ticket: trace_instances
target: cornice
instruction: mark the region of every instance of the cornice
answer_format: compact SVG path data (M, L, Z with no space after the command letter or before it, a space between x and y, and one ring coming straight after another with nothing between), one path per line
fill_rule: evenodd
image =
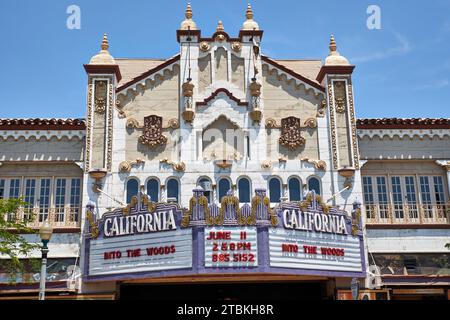
M5 140L12 139L15 141L17 141L22 138L26 141L30 141L30 138L34 138L37 140L44 139L47 141L54 139L60 141L64 138L71 140L77 137L80 141L85 139L85 130L61 130L63 131L54 130L0 130L0 140L7 141Z
M359 139L367 138L371 140L376 137L380 139L387 138L393 140L396 136L400 139L405 139L405 138L413 140L413 139L417 138L420 140L427 138L431 140L435 137L442 139L446 137L450 137L450 130L442 129L360 129L360 128L356 131Z

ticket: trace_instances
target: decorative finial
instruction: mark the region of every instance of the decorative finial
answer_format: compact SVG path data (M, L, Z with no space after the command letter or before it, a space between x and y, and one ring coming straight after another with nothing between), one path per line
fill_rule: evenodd
M185 17L188 19L192 19L193 15L190 3L187 3L187 9L186 7Z
M218 23L217 27L216 32L224 32L224 28L221 20L219 20Z
M250 4L247 5L246 16L246 21L244 22L242 27L241 30L249 30L253 31L255 30L259 30L259 26L257 22L253 20L254 15Z
M101 45L101 49L104 50L108 50L109 46L107 35L106 32L103 37L103 40Z
M193 14L190 3L187 3L187 5L185 13L185 19L186 20L182 21L180 28L182 30L197 30L196 23L192 20Z
M253 19L253 14L252 9L250 4L248 4L246 14L246 18L250 20L251 19Z
M340 55L340 54L337 50L337 46L335 40L334 35L330 35L330 42L329 46L330 52L328 56L325 60L325 65L329 66L332 65L336 66L337 65L350 65L348 60L344 57Z
M334 37L333 33L330 38L330 42L329 49L330 47L330 52L335 52L337 51L337 47Z

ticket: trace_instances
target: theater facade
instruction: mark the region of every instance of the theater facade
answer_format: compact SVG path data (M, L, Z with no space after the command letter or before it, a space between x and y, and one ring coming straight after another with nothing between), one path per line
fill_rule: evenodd
M3 119L0 123L0 198L23 197L30 205L20 210L18 217L33 213L32 226L37 228L47 219L55 230L49 246L49 258L53 265L48 282L49 297L93 298L199 298L228 299L273 297L295 299L350 299L356 282L360 288L360 298L370 299L446 297L449 286L449 255L444 243L450 238L447 210L450 160L450 119L356 119L353 97L352 74L355 68L338 50L333 35L329 42L329 55L323 60L280 60L264 55L263 32L254 18L252 8L248 5L243 24L238 32L228 31L219 20L215 34L203 36L189 4L175 38L179 45L179 53L166 60L116 58L111 55L107 35L103 39L100 52L84 65L87 75L86 119ZM15 286L0 278L0 296L5 297L32 297L37 287L36 274L31 272L17 277ZM37 236L27 235L30 241L37 241ZM39 258L36 251L30 258Z

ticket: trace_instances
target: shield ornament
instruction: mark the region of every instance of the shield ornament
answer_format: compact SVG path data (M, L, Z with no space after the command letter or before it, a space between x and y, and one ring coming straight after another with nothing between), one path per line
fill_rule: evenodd
M144 134L139 137L139 142L151 148L155 148L163 145L167 143L167 139L162 133L162 117L160 117L155 115L151 115L144 118Z
M282 119L281 122L282 132L279 141L281 145L290 149L290 150L294 150L301 146L305 144L305 139L301 135L301 129L300 118L292 117L293 116Z

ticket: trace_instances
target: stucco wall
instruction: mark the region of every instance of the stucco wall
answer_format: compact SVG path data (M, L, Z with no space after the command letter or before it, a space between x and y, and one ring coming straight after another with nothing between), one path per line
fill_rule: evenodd
M413 139L406 137L402 139L397 134L391 137L387 136L383 138L376 136L370 137L364 134L367 131L360 131L359 145L360 155L361 159L435 159L450 159L450 136L439 137L433 135L431 139L428 135L422 139L415 135Z
M83 161L84 157L85 141L84 136L70 137L63 137L59 138L55 136L49 138L43 137L39 139L32 137L25 139L25 137L20 137L16 140L11 136L4 140L0 139L0 161Z
M368 229L366 238L369 252L374 253L434 253L443 252L448 253L448 249L444 245L449 242L450 236L450 229L391 229L372 230Z

